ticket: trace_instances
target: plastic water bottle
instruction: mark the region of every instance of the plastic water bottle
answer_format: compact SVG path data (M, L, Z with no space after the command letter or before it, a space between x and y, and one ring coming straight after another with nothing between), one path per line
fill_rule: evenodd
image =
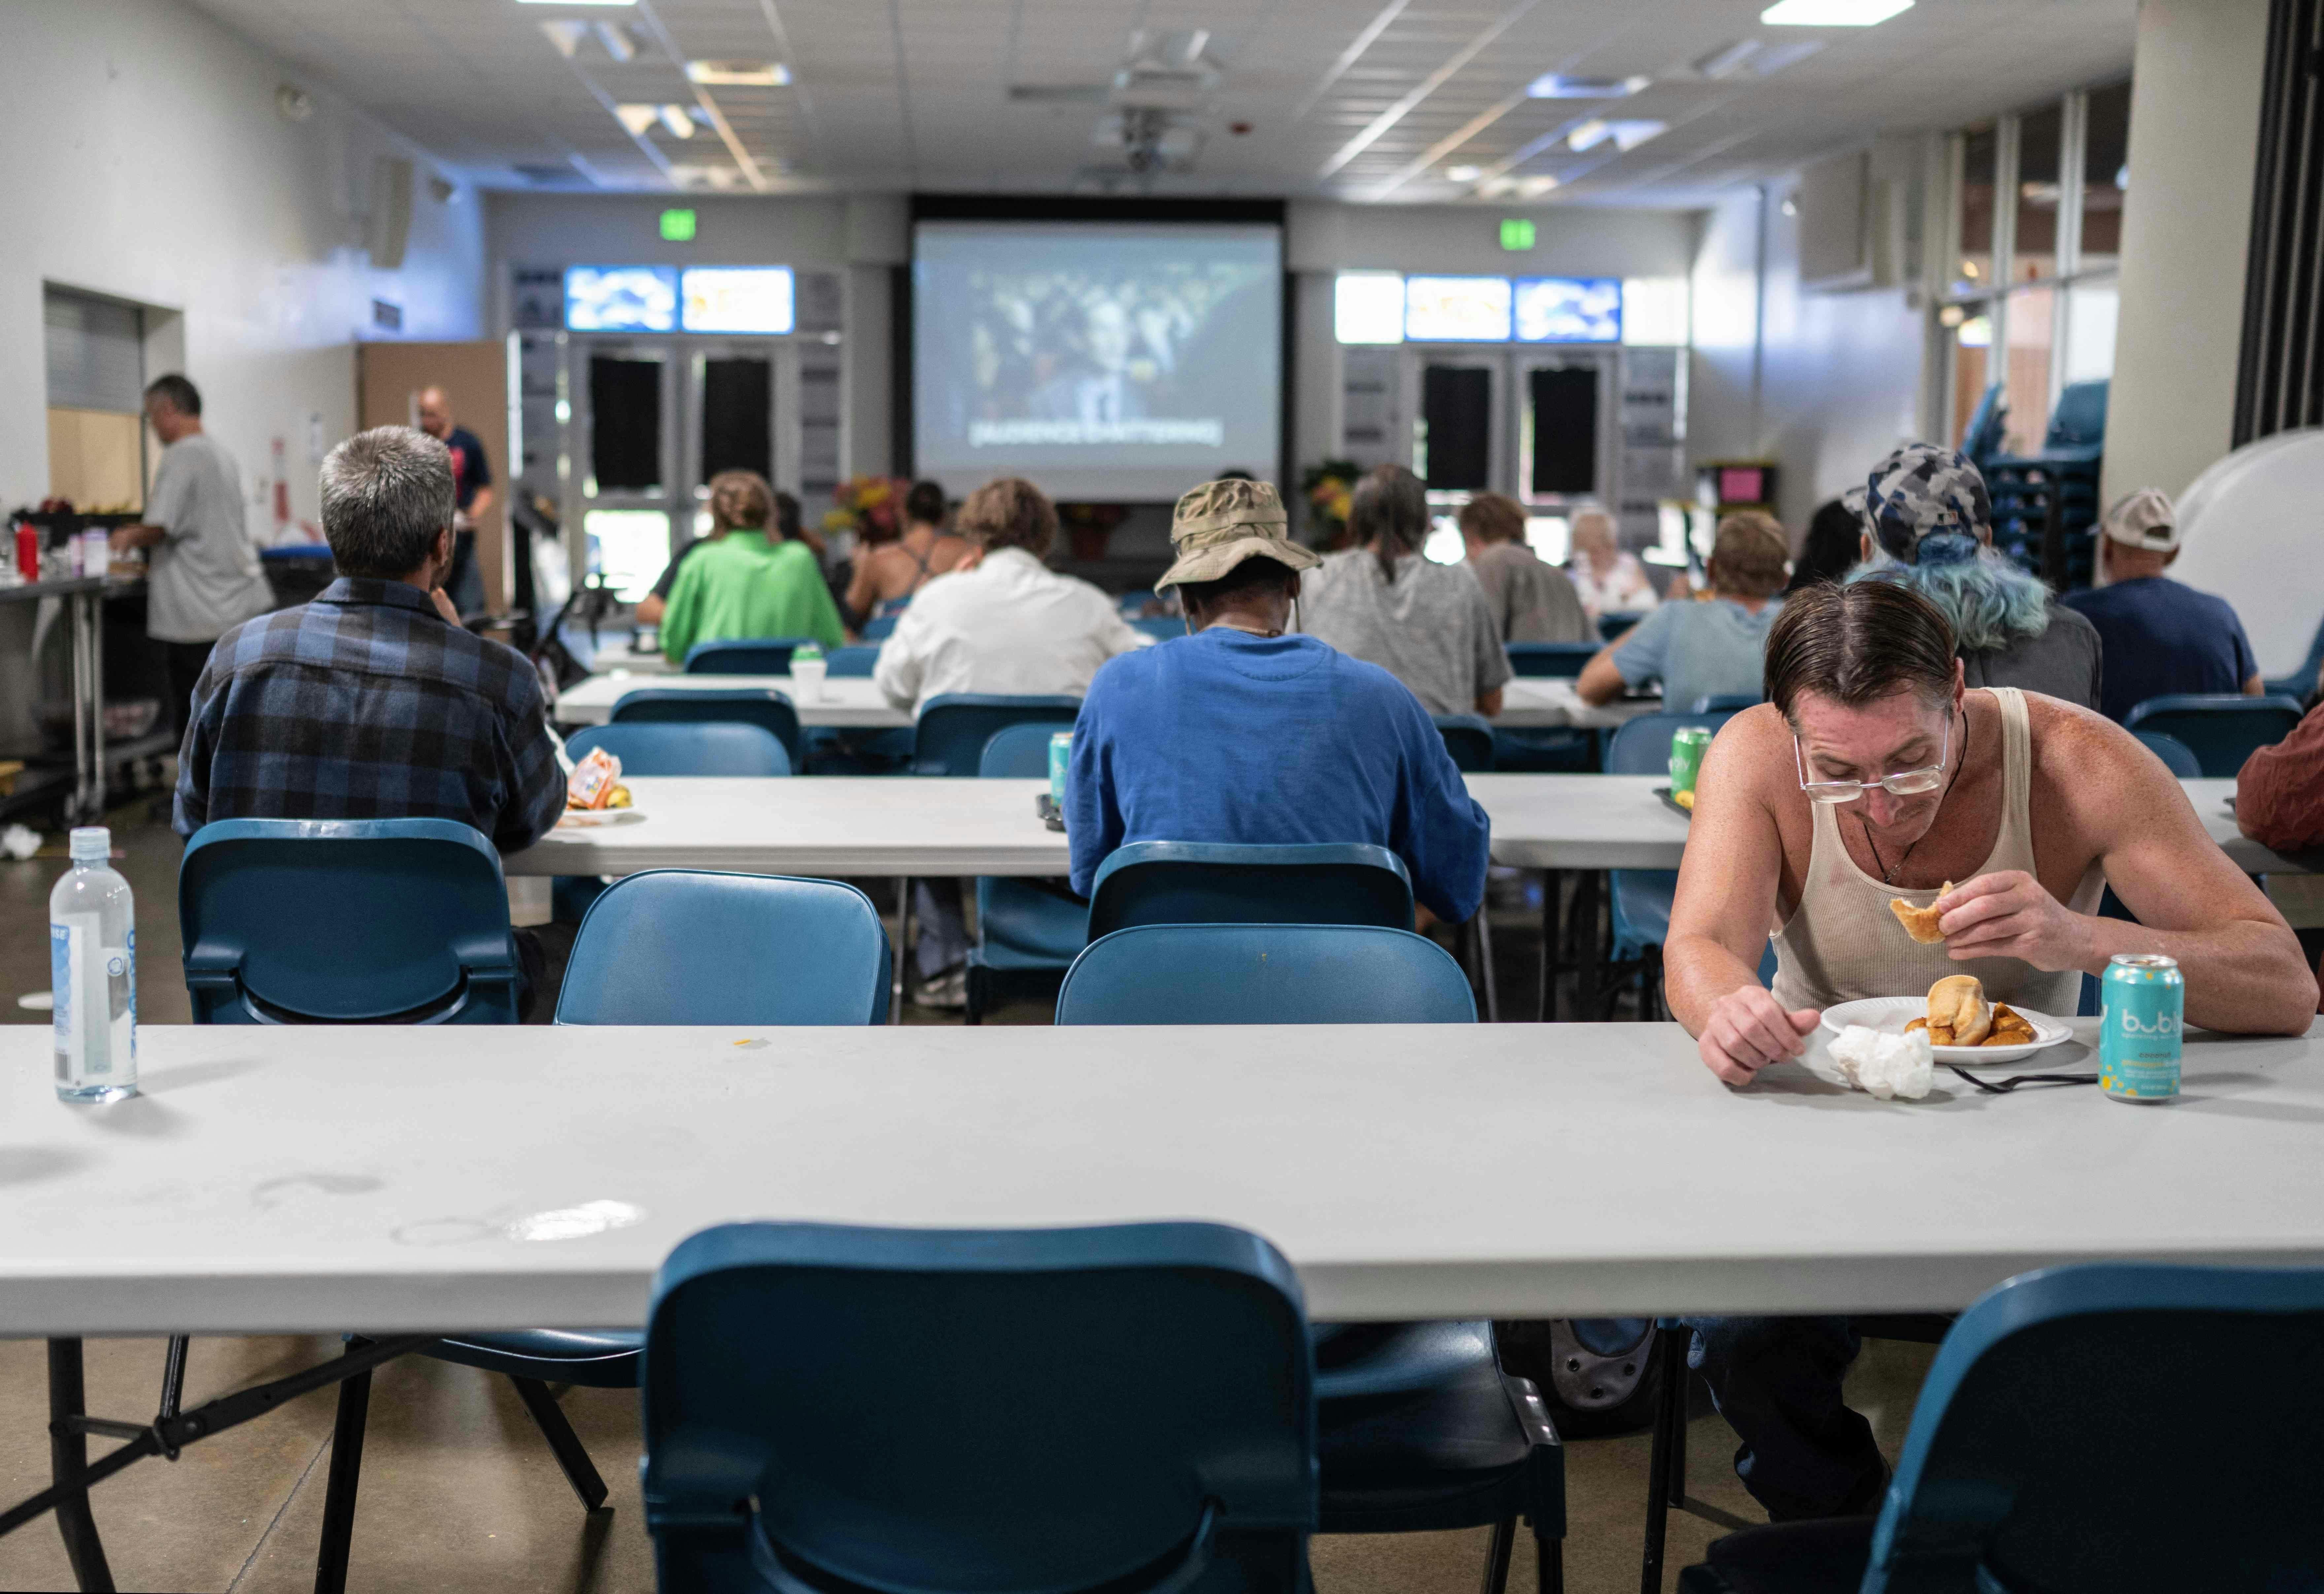
M50 898L56 1088L60 1100L75 1102L108 1102L136 1093L134 923L132 889L110 865L110 830L97 825L70 831L71 869L55 886Z

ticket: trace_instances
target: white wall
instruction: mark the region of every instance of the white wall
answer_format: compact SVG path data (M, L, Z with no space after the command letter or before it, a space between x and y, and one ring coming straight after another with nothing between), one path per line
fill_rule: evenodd
M1454 274L1595 276L1679 276L1689 272L1695 240L1693 213L1685 210L1622 209L1592 207L1361 206L1302 201L1288 206L1286 265L1295 272L1371 269ZM1529 217L1536 223L1536 245L1530 251L1508 252L1499 245L1499 221L1509 217Z
M175 365L203 390L208 428L236 454L254 500L266 501L272 438L284 438L293 517L314 519L317 492L308 438L314 416L327 444L350 430L355 414L354 341L370 336L374 298L401 305L405 338L458 339L480 336L483 231L477 195L463 188L446 204L429 196L426 159L311 84L313 115L294 124L276 112L277 84L300 80L287 67L179 0L42 0L0 6L0 104L7 107L0 207L8 223L0 252L0 503L36 501L47 492L42 296L43 281L178 311L148 337L148 378ZM374 158L385 153L417 161L407 262L396 272L374 271L360 246Z
M2143 0L2138 15L2114 373L2110 399L2103 493L2107 499L2144 484L2179 493L2206 467L2229 451L2264 65L2267 0Z

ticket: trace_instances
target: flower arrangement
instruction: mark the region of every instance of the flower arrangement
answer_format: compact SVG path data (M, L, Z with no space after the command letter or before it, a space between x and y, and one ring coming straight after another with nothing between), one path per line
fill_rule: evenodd
M1326 548L1336 548L1344 543L1351 505L1352 487L1362 474L1360 466L1346 459L1326 459L1306 469L1301 478L1311 525L1311 540Z
M909 484L886 476L855 475L835 489L832 507L822 519L825 530L831 532L853 531L868 545L892 540L901 534L903 504Z

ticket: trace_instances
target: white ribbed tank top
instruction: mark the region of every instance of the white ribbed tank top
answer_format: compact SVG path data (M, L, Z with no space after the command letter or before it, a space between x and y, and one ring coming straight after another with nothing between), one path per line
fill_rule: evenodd
M2015 957L1951 960L1943 944L1925 945L1912 940L1888 908L1892 897L1926 908L1940 890L1894 888L1860 869L1849 856L1837 828L1838 807L1812 804L1812 848L1799 904L1773 937L1779 963L1773 992L1786 1009L1827 1008L1841 1001L1884 996L1920 996L1939 980L1965 972L1979 979L1990 1000L2005 1000L2054 1017L2071 1017L2079 1007L2081 972L2044 972ZM2031 737L2024 694L2014 687L1992 688L2000 712L2004 760L2004 792L2000 829L1988 858L1962 880L2012 869L2036 875L2030 826ZM2078 915L2094 913L2104 888L2103 871L2093 862L2067 904Z

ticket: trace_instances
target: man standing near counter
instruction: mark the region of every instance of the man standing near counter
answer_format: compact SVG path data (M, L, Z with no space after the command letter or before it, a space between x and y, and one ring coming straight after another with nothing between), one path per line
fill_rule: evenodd
M483 444L472 431L456 423L447 397L442 388L431 386L420 392L418 403L419 428L445 444L451 454L456 486L456 540L453 569L445 587L463 616L473 616L485 610L486 597L480 567L475 559L476 527L493 502L493 475Z
M203 429L201 395L185 376L171 373L157 379L144 392L146 420L164 446L146 505L146 523L119 528L110 537L114 549L149 548L148 632L163 650L173 726L183 736L192 692L217 638L231 628L275 606L247 527L241 475L233 456Z

